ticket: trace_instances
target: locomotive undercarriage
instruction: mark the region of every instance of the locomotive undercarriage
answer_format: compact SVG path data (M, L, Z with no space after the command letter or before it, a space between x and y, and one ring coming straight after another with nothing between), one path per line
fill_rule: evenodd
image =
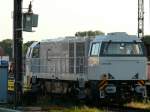
M108 103L111 102L118 102L122 103L129 102L133 100L142 100L146 95L145 81L141 80L130 80L126 81L122 80L115 81L117 80L106 80L108 81L102 83L102 81L97 81L91 80L93 81L88 81L84 82L84 86L80 86L79 81L70 81L54 80L50 80L38 79L35 84L34 82L32 85L32 90L34 90L34 92L39 94L40 95L44 95L48 96L53 94L61 96L67 96L71 98L80 99L80 100L83 99L87 101L91 101L91 100L95 101Z

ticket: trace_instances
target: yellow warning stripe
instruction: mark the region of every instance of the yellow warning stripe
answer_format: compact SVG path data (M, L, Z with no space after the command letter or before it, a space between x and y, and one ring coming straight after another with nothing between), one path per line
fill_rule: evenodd
M8 91L14 91L14 80L10 79L9 81L8 79Z
M108 82L107 82L98 89L102 90L107 86Z
M107 80L103 80L99 82L101 83L98 84L99 87L103 85L106 81Z
M141 80L139 80L136 82L140 85L144 86L145 85L145 81Z
M103 80L99 82L101 83L98 84L98 88L101 90L105 88L108 83L108 81L107 80Z
M8 91L14 91L14 80L13 79L9 79L8 82ZM30 91L31 90L31 86L29 86L26 84L24 84L23 89L24 92Z
M31 90L31 87L26 84L24 84L23 91L26 92Z
M142 79L140 82L144 85L145 83Z

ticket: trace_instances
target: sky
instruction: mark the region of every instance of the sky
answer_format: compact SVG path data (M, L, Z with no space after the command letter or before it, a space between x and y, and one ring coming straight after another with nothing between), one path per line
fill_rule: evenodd
M139 0L32 0L33 10L34 13L39 15L38 28L36 28L32 29L36 32L23 32L23 40L24 42L32 40L37 40L39 41L45 39L68 36L73 36L77 31L99 30L105 33L114 32L127 32L128 34L137 35L137 6L138 8L137 2ZM12 16L13 10L13 1L15 0L1 0L0 9L0 40L2 40L8 38L13 38L13 28L13 20ZM144 29L145 35L146 35L150 34L150 27L149 4L149 0L144 0L145 13L144 17L145 17ZM23 12L24 12L28 11L25 9L29 6L28 5L31 0L23 0Z

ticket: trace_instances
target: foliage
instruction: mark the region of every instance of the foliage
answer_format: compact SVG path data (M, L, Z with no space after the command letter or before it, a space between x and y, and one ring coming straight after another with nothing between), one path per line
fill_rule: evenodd
M104 35L104 33L100 31L96 30L98 31L89 31L77 32L76 31L75 36L83 37L86 36L91 36L100 35Z
M23 54L25 55L27 52L29 46L34 42L36 41L29 41L23 44Z
M12 54L13 44L13 40L11 39L5 39L1 41L0 42L0 47L2 47L4 49L5 55L10 56L8 57L12 58ZM24 56L26 54L27 50L27 48L35 41L29 41L25 43L24 43L22 48L23 54Z
M12 44L13 46L12 42L14 42L10 39L6 39L1 41L0 42L0 46L4 49L5 55L12 57L12 46L13 48Z
M146 35L148 36L144 36L143 41L145 44L150 45L150 35Z
M86 107L80 108L76 107L71 109L67 109L63 111L65 112L103 112L101 110L94 108L89 108L85 106Z
M150 102L132 102L125 105L125 106L138 109L143 109L148 110L148 112L150 111Z
M75 107L62 110L51 110L48 112L105 112L101 110L96 108L90 108L86 106L82 107Z

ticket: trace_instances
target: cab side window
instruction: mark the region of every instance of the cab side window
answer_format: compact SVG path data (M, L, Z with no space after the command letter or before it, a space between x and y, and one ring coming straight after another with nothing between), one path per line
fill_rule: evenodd
M39 58L39 49L38 48L34 48L32 54L32 58Z
M92 46L90 54L92 56L98 56L99 55L100 47L100 43L93 43Z

